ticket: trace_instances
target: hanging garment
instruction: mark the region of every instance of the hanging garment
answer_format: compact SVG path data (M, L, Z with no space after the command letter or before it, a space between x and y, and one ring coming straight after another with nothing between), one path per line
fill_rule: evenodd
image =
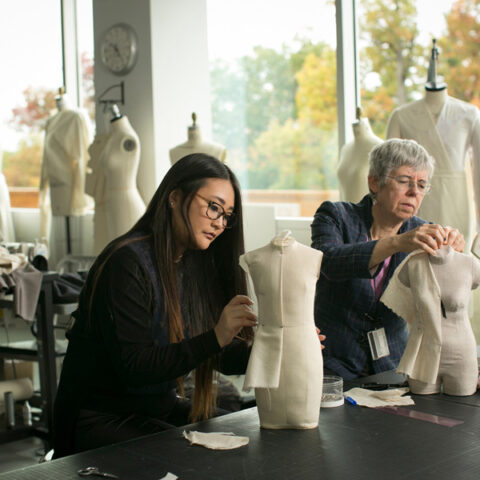
M436 122L428 109L426 101L422 99L400 107L393 112L389 122L400 130L400 138L416 140L420 144L434 157L436 166L432 180L432 191L424 198L417 216L442 225L456 227L464 236L468 247L470 245L473 235L474 204L469 191L466 173L466 163L469 151L472 151L473 183L478 224L478 208L480 204L480 112L476 107L460 100L448 96ZM391 137L387 129L387 139Z
M258 303L258 325L245 378L244 391L254 387L261 426L265 428L315 428L318 424L323 378L323 361L320 344L314 322L314 300L316 283L319 275L323 252L299 244L292 236L284 239L280 236L275 238L266 246L240 256L240 265L252 278Z
M478 374L476 343L468 316L468 306L471 290L477 287L480 282L480 262L471 256L454 251L450 246L443 246L434 257L421 250L413 251L397 269L380 300L408 322L410 332L408 342L396 372L408 374L415 381L430 385L433 389L413 393L438 393L443 382L445 393L456 395L469 395L475 392Z
M40 192L39 205L41 213L40 237L48 237L50 228L51 216L76 216L83 215L93 208L93 199L85 194L85 178L88 156L87 148L91 141L91 133L88 119L81 110L67 110L60 111L48 120L46 125L44 147L40 183Z

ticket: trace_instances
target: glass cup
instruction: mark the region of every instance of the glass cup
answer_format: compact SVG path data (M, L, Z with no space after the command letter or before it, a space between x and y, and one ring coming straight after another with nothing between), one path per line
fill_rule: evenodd
M321 408L325 408L334 407L338 406L343 405L344 401L343 392L343 381L342 377L331 375L325 375L323 378L323 389L321 401Z

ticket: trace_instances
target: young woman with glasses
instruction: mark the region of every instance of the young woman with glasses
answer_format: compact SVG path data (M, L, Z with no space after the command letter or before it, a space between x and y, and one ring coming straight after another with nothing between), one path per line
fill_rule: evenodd
M420 248L433 255L444 244L451 245L456 251L462 251L465 243L463 236L457 229L429 223L415 216L420 204L430 188L429 180L433 173L434 165L433 160L422 146L411 140L390 139L374 147L370 153L368 183L370 193L357 204L346 202L325 202L317 209L312 226L312 246L324 252L320 279L317 284L315 307L315 322L325 336L324 365L327 373L336 373L347 380L396 368L405 348L408 335L406 323L383 305L379 299L395 269L408 253ZM386 343L389 347L379 356L375 350ZM371 346L372 339L378 339L379 345Z
M231 170L215 158L202 154L193 154L181 159L168 171L143 215L130 231L110 243L99 256L91 269L74 316L74 324L68 333L69 344L63 367L55 405L54 450L57 457L133 438L215 415L213 383L213 369L229 374L244 373L248 361L249 343L256 320L247 293L245 276L238 263L239 256L244 252L242 209L239 184ZM182 397L181 378L195 368L195 393L191 402Z

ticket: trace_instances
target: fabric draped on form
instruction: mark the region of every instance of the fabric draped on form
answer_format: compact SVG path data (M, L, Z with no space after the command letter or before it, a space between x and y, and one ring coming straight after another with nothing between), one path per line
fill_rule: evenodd
M478 373L476 343L468 316L468 306L471 290L477 287L480 282L480 262L471 256L456 252L450 246L445 246L438 250L436 256L430 256L422 250L413 251L398 268L381 300L386 305L404 318L409 324L410 333L406 348L398 367L397 372L408 374L413 394L440 393L442 386L444 393L455 395L472 395L476 390Z
M425 98L397 108L392 114L387 131L387 138L392 138L392 130L397 130L400 138L417 140L435 159L435 170L431 181L432 185L431 191L423 200L418 215L426 220L443 225L457 228L465 237L467 249L473 238L475 209L467 173L467 161L471 151L473 171L473 186L477 213L480 202L480 113L477 107L448 96L436 122L429 110ZM480 225L477 214L477 226Z
M321 347L315 328L313 313L313 307L316 281L319 275L323 253L300 244L291 237L275 237L267 246L244 254L240 258L240 265L251 276L257 298L259 324L255 337L244 383L244 391L254 387L261 427L266 428L313 428L318 425L323 377L323 364Z

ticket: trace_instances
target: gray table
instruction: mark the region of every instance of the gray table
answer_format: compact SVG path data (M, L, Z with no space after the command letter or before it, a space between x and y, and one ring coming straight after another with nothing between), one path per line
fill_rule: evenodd
M458 426L449 427L392 413L350 405L321 410L319 428L311 430L260 430L256 407L189 426L186 430L211 431L229 431L251 438L248 446L229 451L211 451L199 446L190 446L182 436L182 428L172 430L4 474L0 478L9 480L78 479L76 471L80 468L92 465L119 476L123 480L157 480L170 471L182 479L208 480L269 479L307 480L312 479L448 479L463 480L480 478L480 393L470 397L450 397L442 395L413 396L417 405L403 408L413 412L462 421Z

